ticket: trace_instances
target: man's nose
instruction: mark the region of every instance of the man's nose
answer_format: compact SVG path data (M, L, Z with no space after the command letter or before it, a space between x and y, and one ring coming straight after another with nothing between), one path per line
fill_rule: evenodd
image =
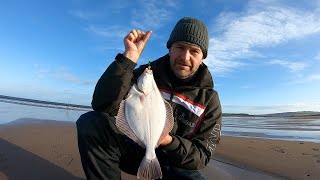
M190 50L186 50L182 51L181 55L181 59L185 60L183 61L188 61L190 59L190 55L191 55L189 51Z

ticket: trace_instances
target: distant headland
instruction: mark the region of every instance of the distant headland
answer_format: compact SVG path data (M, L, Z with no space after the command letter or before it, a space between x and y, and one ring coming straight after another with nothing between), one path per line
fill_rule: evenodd
M75 110L90 111L91 109L92 111L91 106L83 105L72 104L47 101L31 99L2 95L0 95L0 102L2 102L18 104L43 107L54 108L62 109ZM265 114L253 115L245 113L223 113L223 117L273 117L294 118L320 118L320 112L312 111L298 111L296 112L285 112L279 113Z
M226 117L275 117L292 118L320 118L320 112L314 111L298 111L294 112L284 112L280 113L264 114L254 115L243 113L223 113L223 116Z

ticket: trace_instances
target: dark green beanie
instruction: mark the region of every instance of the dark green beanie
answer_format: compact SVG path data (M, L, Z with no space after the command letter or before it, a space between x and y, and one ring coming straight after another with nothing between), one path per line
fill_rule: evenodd
M201 48L204 58L208 57L207 56L208 46L209 42L208 37L208 32L207 28L205 24L199 20L194 18L184 17L178 21L173 30L171 33L169 40L167 42L167 48L169 49L175 42L180 41L191 43L197 45Z

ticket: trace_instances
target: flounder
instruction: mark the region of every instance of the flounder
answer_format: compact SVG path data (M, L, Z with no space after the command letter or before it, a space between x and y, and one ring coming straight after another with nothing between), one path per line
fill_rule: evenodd
M126 99L121 102L117 117L116 118L116 125L121 132L146 149L144 157L140 164L137 174L137 178L154 179L162 178L162 173L160 165L156 155L155 150L172 129L174 123L172 109L169 103L164 100L158 88L154 79L152 70L151 70L150 65L139 77L136 84L133 85L130 90Z

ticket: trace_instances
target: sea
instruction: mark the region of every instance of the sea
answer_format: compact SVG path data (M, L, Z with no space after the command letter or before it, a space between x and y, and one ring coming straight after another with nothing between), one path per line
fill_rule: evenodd
M245 137L270 139L296 141L304 141L320 143L320 119L310 119L267 117L223 117L222 122L222 136ZM81 114L85 113L92 110L89 106L82 106L69 104L55 103L51 103L39 101L26 101L23 99L11 99L0 97L0 125L17 121L21 119L37 119L74 122L79 118Z

